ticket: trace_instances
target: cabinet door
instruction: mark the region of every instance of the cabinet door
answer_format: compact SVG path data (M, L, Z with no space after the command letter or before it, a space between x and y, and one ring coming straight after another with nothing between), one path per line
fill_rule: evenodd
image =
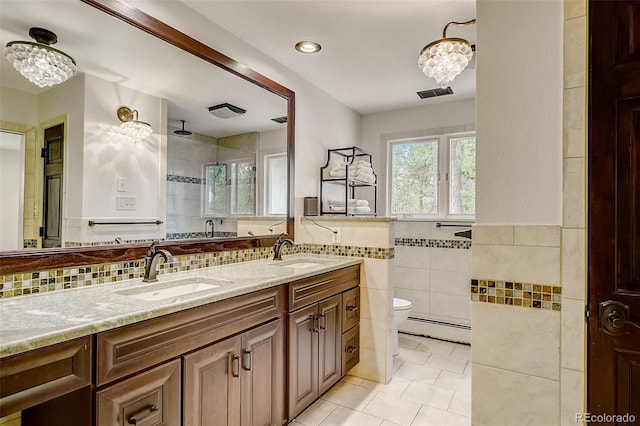
M175 360L120 382L96 393L97 409L97 426L125 426L129 425L150 426L180 426L180 360Z
M318 314L319 332L319 350L318 369L319 379L319 394L323 394L327 390L341 378L342 364L341 348L342 344L342 312L341 295L339 294L319 302Z
M240 337L234 337L212 345L184 357L184 390L183 397L185 426L206 426L231 425L236 426L240 424L240 357L241 341Z
M282 321L279 319L242 334L242 344L241 363L242 367L241 380L241 425L248 426L282 425L284 421L284 382L285 372Z
M289 333L289 419L292 419L317 398L318 394L318 344L317 303L288 315Z

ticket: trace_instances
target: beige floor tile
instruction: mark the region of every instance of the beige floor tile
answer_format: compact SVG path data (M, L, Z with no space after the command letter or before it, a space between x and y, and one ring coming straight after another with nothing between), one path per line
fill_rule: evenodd
M433 384L436 380L442 370L440 368L436 368L428 366L411 363L406 362L394 373L399 376L408 378Z
M448 389L442 388L438 386L422 382L414 382L409 385L407 389L402 395L402 399L418 402L422 404L445 410L448 408L454 395L455 391Z
M470 417L468 417L431 407L427 406L423 406L411 426L470 426L471 422Z
M451 358L465 360L469 361L471 358L471 352L470 347L466 347L462 346L464 347L457 347L455 348L450 356Z
M298 423L307 426L319 426L338 406L337 404L321 399L319 399L294 419Z
M376 394L376 392L359 386L343 382L339 382L323 395L321 399L343 406L360 411L367 405Z
M436 356L443 357L449 357L453 351L454 348L452 343L437 341L439 340L428 339L419 345L415 350L426 352Z
M381 393L378 393L363 410L363 412L401 425L410 425L421 407L420 403L399 398Z
M423 342L422 338L418 336L413 336L404 334L400 334L398 335L399 339L399 346L404 348L415 349Z
M356 385L360 385L366 380L355 376L347 375L341 380L343 381L352 384Z
M455 359L449 358L443 358L435 356L432 356L426 361L425 366L429 367L442 369L448 371L459 373L463 373L467 365L468 361L464 360Z
M471 391L471 377L470 375L455 373L447 371L443 371L436 380L435 385L443 388L470 393Z
M398 397L402 395L410 384L412 379L396 375L395 375L388 384L383 384L367 380L362 383L361 386L374 391L391 395Z
M379 418L345 407L340 406L326 418L326 420L321 423L321 426L378 426L384 421L380 418Z
M424 364L428 359L431 355L428 353L412 349L404 348L402 347L398 349L400 351L399 355L395 356L394 359L398 359L404 362L411 362L417 364Z
M382 426L401 426L396 423L388 421L389 420L384 420L381 425Z
M465 369L464 374L464 375L468 375L471 376L472 372L472 364L470 361Z
M470 392L463 392L457 391L454 395L447 411L457 414L463 415L469 417L471 416L471 396Z

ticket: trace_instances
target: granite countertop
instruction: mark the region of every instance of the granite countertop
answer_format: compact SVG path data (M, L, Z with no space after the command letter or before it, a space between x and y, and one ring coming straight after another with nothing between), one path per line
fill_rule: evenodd
M363 259L352 257L301 254L286 256L283 261L263 260L244 262L159 276L159 282L145 283L138 279L11 298L0 300L0 359L43 347L126 325L241 295L361 263ZM217 288L196 291L185 295L168 297L158 300L141 300L134 295L140 292L139 288L167 288L167 282L183 279L185 284L203 282L216 284Z

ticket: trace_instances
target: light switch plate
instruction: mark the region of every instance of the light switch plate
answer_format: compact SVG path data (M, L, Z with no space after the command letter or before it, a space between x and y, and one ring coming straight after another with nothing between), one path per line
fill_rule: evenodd
M118 177L117 180L117 191L120 192L125 192L128 190L127 179L128 178L122 177Z
M136 197L134 196L117 196L117 209L120 210L135 210L136 208Z

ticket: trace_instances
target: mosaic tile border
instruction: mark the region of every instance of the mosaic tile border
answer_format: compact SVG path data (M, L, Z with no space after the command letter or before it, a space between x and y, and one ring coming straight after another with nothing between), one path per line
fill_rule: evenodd
M38 246L38 240L36 239L24 239L23 242L23 248L37 248Z
M439 240L433 239L411 238L394 238L394 245L399 246L421 247L438 248L468 249L471 249L471 241L453 240Z
M558 311L561 311L562 305L562 288L558 286L507 281L482 279L471 279L471 300L475 302L480 302L518 306L529 308Z
M204 184L206 180L202 178L173 175L168 174L167 177L167 181L174 182L184 183L199 184Z
M101 284L141 278L144 273L144 263L142 259L134 261L105 264L100 264L61 269L15 274L0 275L0 298L7 298ZM159 264L159 274L181 272L222 265L270 258L272 254L272 247L265 247L241 250L213 252L209 253L175 256L175 262ZM285 247L282 254L323 254L380 259L393 259L394 248L358 247L333 245L299 244L292 248Z
M114 240L103 241L93 242L79 242L67 241L64 246L68 248L73 247L79 247L98 246L119 244L138 243L147 243L149 244L154 241L158 240L163 241L163 238L150 238L152 239L147 239L125 240L123 239L118 242Z

